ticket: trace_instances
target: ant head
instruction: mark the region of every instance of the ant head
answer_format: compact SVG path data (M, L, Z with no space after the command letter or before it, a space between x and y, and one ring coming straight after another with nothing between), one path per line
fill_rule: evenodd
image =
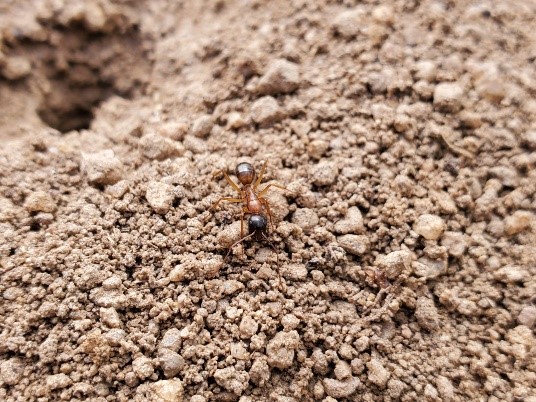
M248 223L248 229L250 234L257 233L257 234L264 233L265 233L267 228L268 222L267 217L261 214L254 214L249 216Z
M251 184L254 180L256 175L255 170L255 169L250 163L246 162L241 162L243 163L240 163L236 166L235 173L238 179L242 185L247 185Z

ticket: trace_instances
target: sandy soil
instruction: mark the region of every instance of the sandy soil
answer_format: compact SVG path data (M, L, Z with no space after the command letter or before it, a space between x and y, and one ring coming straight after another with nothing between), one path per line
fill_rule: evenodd
M272 1L4 0L0 5L0 395L2 401L332 401L536 401L536 116L536 1L351 1ZM239 161L249 161L259 168L268 160L266 183L277 181L291 190L269 189L275 223L268 242L246 241L224 258L230 244L239 237L240 207L227 203L212 214L207 210L218 197L234 196L232 187L212 174L219 169L233 170Z

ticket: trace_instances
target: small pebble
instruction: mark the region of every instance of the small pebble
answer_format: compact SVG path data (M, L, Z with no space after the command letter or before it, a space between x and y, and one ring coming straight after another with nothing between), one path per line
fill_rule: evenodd
M192 125L191 132L195 137L204 138L208 137L208 136L212 130L214 123L212 117L209 115L203 115L195 120Z
M4 58L0 66L1 75L5 77L8 80L17 80L25 77L29 75L32 69L30 61L23 57L17 56L13 56Z
M392 279L396 279L403 271L411 266L412 261L414 257L412 252L405 250L397 250L399 251L394 251L386 255L381 255L377 257L376 261L376 265L386 274L387 278Z
M140 380L143 380L149 377L154 373L154 369L152 359L148 358L144 356L142 356L135 359L132 363L132 367L133 371Z
M360 9L356 9L346 10L341 12L334 17L332 25L334 30L340 35L345 38L350 39L358 35L363 26L362 21L364 16L364 12Z
M292 217L292 222L298 226L306 233L310 232L313 229L318 226L319 222L318 216L314 210L309 208L298 208L294 213Z
M288 93L295 91L300 86L300 74L298 65L282 58L271 63L266 72L259 81L255 89L255 92L262 95L272 95Z
M339 174L339 170L336 164L332 162L326 161L322 161L313 167L312 172L312 180L315 185L322 186L327 186L333 184L336 180Z
M356 377L352 377L345 380L329 379L331 378L324 379L323 383L325 391L330 397L335 398L347 398L354 394L360 384L360 380Z
M169 349L176 352L179 348L181 344L180 332L178 328L169 328L164 334L160 343L160 347Z
M101 307L100 310L100 318L102 322L106 325L111 328L117 328L121 327L122 323L118 313L117 312L114 308L107 308Z
M246 339L250 338L255 334L256 334L259 326L258 322L252 317L249 315L244 315L240 323L239 327L240 335L241 333L241 338Z
M24 206L29 212L43 212L50 213L55 211L56 205L51 195L43 191L37 191L32 193L27 197L25 201Z
M246 372L237 370L233 367L226 367L222 369L217 369L214 373L214 378L217 384L236 395L240 395L248 388L249 374Z
M505 231L507 235L511 236L522 232L530 227L535 220L535 216L532 212L520 210L516 211L505 219Z
M283 370L291 367L293 363L295 355L295 349L298 347L300 339L298 332L294 330L287 332L283 331L277 333L274 337L268 344L266 348L266 352L268 359L268 364L273 367Z
M161 182L156 181L152 181L148 183L146 193L146 198L149 204L153 209L156 212L160 214L164 214L168 212L171 207L175 197L174 194L173 187L169 184Z
M378 359L373 358L367 363L367 367L369 371L368 376L369 381L383 388L387 383L390 377L390 373L389 372Z
M440 238L446 226L442 218L438 216L429 214L425 214L420 216L419 216L413 226L413 230L418 234L422 236L428 240L436 240Z
M179 354L172 350L165 348L160 348L158 351L158 363L167 378L173 378L183 369L185 365L185 361L183 357Z
M140 139L139 146L144 156L149 159L162 160L175 156L180 156L185 152L183 145L170 139L154 133L150 133L145 135Z
M536 323L536 307L534 306L525 306L518 315L517 320L519 324L524 325L529 328L533 328Z
M337 237L337 243L347 252L354 255L363 255L368 251L370 246L370 242L367 236L361 235L348 234L341 236Z
M339 360L335 366L334 371L335 377L339 380L344 380L350 378L352 374L351 368L349 364L343 360Z
M262 386L267 383L270 378L271 372L270 374L270 369L265 359L256 359L253 363L249 372L250 378L253 383L259 386Z
M359 208L354 206L349 208L344 218L336 222L334 226L335 233L344 234L353 233L355 234L362 233L364 229L363 222L363 218Z
M2 382L8 385L15 385L19 383L23 377L24 371L24 366L22 360L16 357L14 357L4 361L0 364L0 378Z
M156 382L152 384L152 387L156 396L160 398L158 402L160 401L165 402L183 402L183 393L184 391L182 383L179 379L172 379L170 380L161 380Z
M120 180L123 173L123 166L120 160L115 155L114 151L110 149L105 150L93 153L82 153L81 162L81 171L86 174L89 182L95 184L104 184L102 185L114 184Z
M263 128L267 128L278 122L282 120L285 116L283 111L279 105L276 99L271 96L265 96L260 98L253 103L250 110L251 118L255 123L259 124L259 127Z
M513 265L507 265L497 270L493 273L493 277L498 281L506 283L515 283L524 282L528 280L530 276L528 270L521 266Z
M440 318L436 307L433 300L429 298L425 297L420 297L417 301L416 305L415 314L416 319L420 326L428 331L435 331L439 329L440 325Z
M46 376L46 383L47 387L49 390L53 390L65 388L72 384L72 380L66 374L62 373L59 374L51 375Z
M460 109L462 104L462 100L464 95L464 89L459 84L455 83L439 83L435 88L433 96L433 103L437 108L441 110L450 112L454 112Z
M522 140L523 144L527 146L528 148L532 150L536 150L536 130L530 130L521 135Z

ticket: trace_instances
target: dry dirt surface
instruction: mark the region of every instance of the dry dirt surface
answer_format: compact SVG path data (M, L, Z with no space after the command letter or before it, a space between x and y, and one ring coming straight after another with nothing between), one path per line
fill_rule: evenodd
M532 0L500 1L341 1L3 0L0 4L0 400L5 401L433 401L536 401L536 68L536 2ZM211 177L219 169L232 169L242 160L259 168L268 161L265 183L279 182L290 191L273 187L268 191L274 222L267 241L243 241L225 258L229 246L240 237L240 207L225 202L212 213L207 210L221 196L237 196L222 177Z

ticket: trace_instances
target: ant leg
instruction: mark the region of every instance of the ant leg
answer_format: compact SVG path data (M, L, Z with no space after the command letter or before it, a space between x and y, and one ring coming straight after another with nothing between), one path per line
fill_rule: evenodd
M225 201L233 203L242 203L243 201L242 199L236 198L225 197L221 197L213 204L209 210L210 211L214 210L219 204L221 201Z
M261 196L265 195L268 189L273 186L274 187L282 189L294 194L295 193L291 191L285 187L276 183L270 183L263 189L259 192L258 196L263 197Z
M230 254L235 246L248 239L254 236L255 232L253 233L248 235L238 240L230 246L228 251L224 259L224 260L227 259Z
M254 188L257 188L260 184L261 182L266 169L267 163L267 161L265 161L262 167L258 177L254 184Z
M213 175L213 178L221 174L223 174L223 175L225 179L237 192L241 193L241 189L240 188L229 176L226 171L222 170L218 170L220 171L216 171Z
M247 212L247 207L243 207L241 211L241 232L240 237L243 238L244 236L244 213Z
M271 230L273 231L274 227L273 226L273 220L269 203L267 200L261 197L259 197L259 199L266 209L268 216Z

